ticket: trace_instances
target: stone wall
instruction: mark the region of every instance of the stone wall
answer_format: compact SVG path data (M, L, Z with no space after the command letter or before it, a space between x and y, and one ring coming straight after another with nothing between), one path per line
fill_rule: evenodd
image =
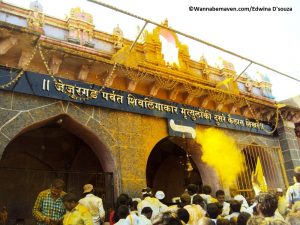
M81 126L86 128L97 137L107 150L106 155L99 152L95 154L100 158L104 158L104 163L111 160L113 170L115 178L115 186L118 193L125 192L135 196L139 196L140 190L146 186L146 170L148 157L154 147L159 141L168 136L167 123L165 119L102 108L69 102L10 92L0 91L0 124L2 124L0 128L0 155L2 155L5 148L12 139L25 128L59 115L67 115L75 121ZM223 129L224 132L231 136L239 143L255 143L259 145L271 147L278 147L279 143L277 138ZM87 134L80 133L76 135L84 140ZM90 142L90 147L95 149ZM200 127L206 128L204 125Z
M40 122L59 115L67 115L81 125L86 127L99 138L99 139L109 151L114 164L115 183L118 193L125 192L138 197L141 189L146 186L146 166L148 157L155 144L168 135L166 121L163 119L130 113L101 108L68 102L22 94L3 91L0 91L1 98L0 99L0 154L1 156L9 142L25 128Z
M295 124L291 122L287 121L283 121L281 120L278 127L278 132L280 144L282 150L284 162L288 179L289 183L292 184L294 183L293 179L294 173L294 169L295 167L300 166L300 150L297 138L295 131Z

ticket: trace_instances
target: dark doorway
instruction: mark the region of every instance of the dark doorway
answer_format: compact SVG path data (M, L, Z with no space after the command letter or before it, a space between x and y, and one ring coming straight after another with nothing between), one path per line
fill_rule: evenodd
M64 117L52 119L41 126L30 129L23 132L10 142L6 148L0 162L0 192L1 194L0 205L6 205L9 215L9 224L13 224L18 220L24 220L26 224L33 224L33 220L31 212L33 205L38 193L43 190L49 188L53 178L62 178L66 184L65 191L75 193L81 197L82 191L82 187L85 183L89 183L93 184L104 202L113 200L113 180L112 173L105 173L99 160L89 145L77 135L75 135L62 125Z
M188 183L193 183L199 185L199 188L202 184L202 182L200 174L194 162L191 158L189 154L189 149L188 142L183 138L177 138L176 141L172 141L172 138L165 138L156 144L151 153L148 159L146 173L147 181L147 185L155 191L160 190L164 191L166 196L164 200L166 204L167 203L171 203L171 198L180 196L184 191ZM189 162L192 167L192 170L188 171Z

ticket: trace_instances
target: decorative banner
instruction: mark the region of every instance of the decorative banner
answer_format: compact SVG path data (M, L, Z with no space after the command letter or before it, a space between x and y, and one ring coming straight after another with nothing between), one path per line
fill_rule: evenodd
M271 126L267 124L239 116L185 105L154 98L126 92L77 81L60 78L53 79L51 76L32 72L24 72L24 75L14 84L8 87L4 88L4 90L29 94L39 96L46 97L96 106L109 108L118 110L171 119L175 121L187 121L183 123L174 122L176 124L200 124L225 128L236 130L256 133L266 135L270 135L265 131L271 131ZM0 68L0 86L7 83L11 80L10 68Z

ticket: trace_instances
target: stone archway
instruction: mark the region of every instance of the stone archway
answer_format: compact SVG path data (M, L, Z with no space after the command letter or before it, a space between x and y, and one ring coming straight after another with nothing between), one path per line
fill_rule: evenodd
M109 134L103 131L101 137L97 136L96 133L100 133L92 127L88 127L82 124L67 114L61 114L50 118L45 118L44 120L36 121L30 124L23 129L19 131L15 131L15 135L13 139L7 140L5 146L6 146L16 138L21 135L31 130L38 129L36 128L42 127L47 124L55 122L61 127L65 129L76 136L86 141L91 148L91 149L95 154L100 161L100 162L103 167L103 172L114 172L115 168L114 161L105 141L112 138ZM4 150L1 159L6 153Z
M6 198L1 200L0 205L7 205L13 220L20 218L26 219L28 224L31 224L31 210L33 202L38 192L49 187L50 182L53 178L58 177L63 178L66 182L68 191L76 192L81 195L81 188L84 183L97 183L100 188L102 182L102 189L109 188L112 181L105 175L99 175L105 172L114 173L115 169L114 161L111 153L104 143L100 139L108 137L98 137L94 131L83 125L66 114L61 114L56 116L30 124L16 134L14 138L7 144L0 161L0 178L2 184L3 182L1 193L8 193ZM110 194L104 196L111 196L107 201L113 202L113 188ZM107 187L105 181L109 184ZM12 190L15 190L13 194Z
M217 189L219 186L219 181L213 169L204 163L201 159L202 153L201 146L191 139L186 139L178 137L166 137L159 141L152 150L149 156L147 163L146 173L147 185L151 187L155 191L159 189L166 192L166 202L170 203L172 197L176 197L183 193L187 183L197 183L200 187L204 184L212 186L213 190ZM193 169L188 175L186 170L187 154L190 155L190 159Z

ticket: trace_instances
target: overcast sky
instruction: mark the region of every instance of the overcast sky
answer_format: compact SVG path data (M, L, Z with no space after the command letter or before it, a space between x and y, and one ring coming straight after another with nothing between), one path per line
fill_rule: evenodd
M300 78L300 28L299 24L300 18L300 1L292 0L232 0L230 1L218 0L109 0L103 0L102 2L130 12L158 23L162 22L167 17L170 27L221 47L295 77ZM83 0L39 0L43 7L45 13L63 19L69 12L71 8L79 6L85 11L93 15L96 29L111 33L113 29L118 23L124 33L125 37L133 40L137 34L137 26L143 27L144 22L112 11L99 5ZM257 70L269 76L273 85L273 93L278 101L280 100L300 94L300 83L283 77L270 71L255 66L251 66L247 73L254 75ZM203 45L179 36L180 41L189 45L191 57L195 60L199 60L200 56L204 54L208 59L211 65L217 62L219 56L234 63L238 74L247 66L248 62L227 55ZM271 11L233 12L189 11L190 7L253 7L255 9L259 7L271 8ZM3 0L7 2L27 8L28 8L31 0ZM279 11L278 7L288 8L289 6L293 11ZM152 30L154 26L148 25L145 29Z

